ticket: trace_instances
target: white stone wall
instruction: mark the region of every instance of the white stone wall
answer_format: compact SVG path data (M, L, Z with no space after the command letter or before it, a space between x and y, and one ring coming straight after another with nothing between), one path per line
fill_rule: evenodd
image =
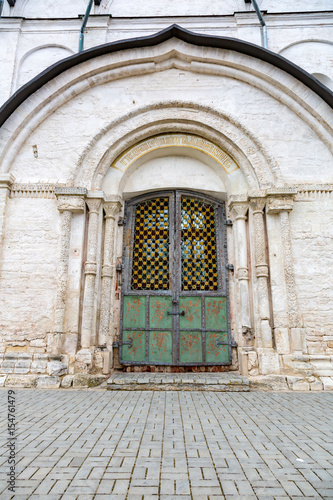
M198 33L232 37L261 45L261 31L257 17L251 5L247 4L242 0L223 2L202 1L164 2L141 2L134 4L130 1L122 2L112 2L103 0L100 6L93 6L85 33L84 48L88 48L109 42L136 37L151 35L175 23L187 29ZM84 14L87 2L80 0L73 2L60 2L54 3L31 0L27 2L16 2L15 8L9 8L7 2L4 3L3 16L0 20L0 32L2 52L2 69L0 77L0 103L4 102L17 89L47 67L61 59L70 56L78 51L79 34L82 21L78 16ZM259 2L267 23L269 49L284 56L304 68L308 72L326 76L325 84L331 87L333 79L331 59L333 54L332 35L332 13L324 12L331 8L329 0L301 2Z
M87 350L74 358L81 326L86 271L90 275L93 318L91 333L92 346L98 345L99 333L104 239L102 205L109 195L122 197L158 188L189 187L190 173L196 172L196 189L208 192L219 190L227 201L232 196L241 196L244 203L252 200L247 222L239 230L239 238L248 238L244 260L250 273L249 292L239 286L236 226L229 230L229 258L236 271L231 276L233 332L248 361L247 369L254 375L289 370L317 376L328 376L332 371L333 338L331 302L333 193L331 109L316 94L288 74L267 63L235 52L198 47L173 39L157 46L105 55L72 68L50 82L21 105L0 131L1 172L11 173L16 179L6 204L1 269L1 348L18 353L16 358L4 357L6 373L60 375L47 368L54 343L61 338L62 350L55 361L67 365L64 372L102 370L103 355ZM47 66L76 52L81 21L76 16L85 10L86 2L64 2L56 6L63 19L54 22L54 5L30 0L10 10L6 3L0 23L0 35L4 54L0 82L0 100L4 101L21 85ZM138 4L135 19L130 19L132 3L102 1L101 6L94 8L85 37L86 48L110 41L151 34L175 22L192 31L234 37L260 44L260 30L257 19L250 6L241 2L225 2L220 18L213 2L159 2ZM270 48L304 67L307 71L332 78L332 16L318 11L328 9L328 1L307 2L302 12L290 14L290 2L279 3L279 13L274 2L262 2L268 26ZM237 174L229 174L190 150L182 168L181 150L170 151L166 160L162 154L134 164L126 171L112 176L110 167L119 155L137 143L152 136L166 133L187 133L202 136L225 151L239 167ZM99 211L92 224L88 225L82 196L70 217L58 211L54 185L82 187L89 190L90 209ZM108 266L113 289L109 332L116 332L119 325L119 293L114 290L116 283L115 263L121 258L122 227L110 230L117 249ZM292 207L292 195L279 207L281 192L269 210L269 189L298 191ZM240 309L248 293L251 324L245 340ZM65 296L66 306L60 331L55 332L55 318L62 306L60 298ZM263 280L268 286L268 319L262 309ZM269 278L255 275L258 258L269 270ZM291 320L290 301L295 293L298 313ZM254 211L262 196L268 215ZM36 354L44 354L43 367L33 365ZM89 244L94 261L84 267ZM289 232L285 222L290 221L291 256L287 257ZM68 268L68 279L59 276L59 265ZM26 185L32 183L44 184L33 192ZM61 243L61 234L67 234L69 246ZM92 225L94 229L95 242L88 240ZM154 171L160 172L158 183L153 179ZM29 354L27 358L18 355L23 351ZM267 340L271 328L271 346Z

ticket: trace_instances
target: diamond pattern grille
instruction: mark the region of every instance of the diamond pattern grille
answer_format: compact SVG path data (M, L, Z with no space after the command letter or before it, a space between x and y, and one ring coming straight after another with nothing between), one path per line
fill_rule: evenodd
M157 198L151 200L145 201L136 205L135 225L132 266L131 290L169 290L169 198Z
M217 261L216 242L215 211L213 206L191 197L182 197L181 204L181 257L182 279L182 290L187 291L213 291L218 290L218 274Z

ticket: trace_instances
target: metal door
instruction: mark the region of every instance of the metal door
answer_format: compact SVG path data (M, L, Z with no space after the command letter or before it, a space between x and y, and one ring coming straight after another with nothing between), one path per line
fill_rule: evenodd
M135 199L126 204L125 222L120 343L120 363L128 365L224 365L231 364L231 354L225 228L225 208L223 203L187 191L169 191Z

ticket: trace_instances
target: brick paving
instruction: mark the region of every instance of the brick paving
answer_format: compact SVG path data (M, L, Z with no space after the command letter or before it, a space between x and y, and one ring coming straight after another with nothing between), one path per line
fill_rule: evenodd
M7 437L7 389L0 390L1 432L0 478L1 482L0 498L67 500L115 499L120 500L177 499L181 500L254 499L333 499L333 393L279 393L257 392L243 393L152 391L60 390L16 390L17 446L17 475L15 496L7 490L6 481L8 450L3 446Z

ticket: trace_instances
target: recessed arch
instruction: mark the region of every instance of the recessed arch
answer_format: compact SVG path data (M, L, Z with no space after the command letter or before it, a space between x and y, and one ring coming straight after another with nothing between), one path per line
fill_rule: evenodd
M127 150L140 142L160 134L174 133L191 134L198 136L211 142L230 156L240 168L247 181L249 188L256 189L283 184L281 174L277 163L256 137L239 122L228 115L224 115L211 108L188 102L161 102L157 105L147 106L126 115L99 132L92 140L81 156L71 181L72 185L78 185L97 190L101 189L104 177L113 162Z

